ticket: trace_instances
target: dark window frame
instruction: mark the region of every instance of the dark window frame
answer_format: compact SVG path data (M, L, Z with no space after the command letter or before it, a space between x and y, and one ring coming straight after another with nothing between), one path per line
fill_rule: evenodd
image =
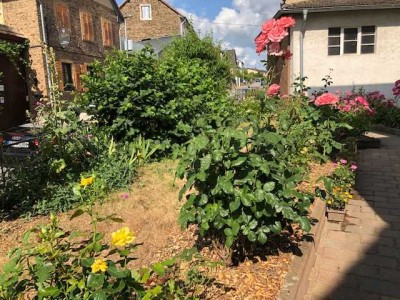
M62 70L63 88L64 91L72 91L75 89L74 87L73 72L72 67L72 63L62 62L61 64Z

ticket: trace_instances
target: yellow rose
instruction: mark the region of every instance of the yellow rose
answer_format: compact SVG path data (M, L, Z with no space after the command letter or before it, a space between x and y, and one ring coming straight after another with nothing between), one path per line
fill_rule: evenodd
M94 273L100 272L104 272L108 269L106 261L103 260L105 259L99 258L94 260L96 261L91 265L92 271Z
M133 242L135 238L134 234L130 231L128 227L124 227L119 230L115 232L112 233L112 244L115 246L122 246L122 247L128 244Z
M82 178L81 181L80 185L84 187L88 186L89 185L93 184L94 180L95 179L91 176L87 178Z

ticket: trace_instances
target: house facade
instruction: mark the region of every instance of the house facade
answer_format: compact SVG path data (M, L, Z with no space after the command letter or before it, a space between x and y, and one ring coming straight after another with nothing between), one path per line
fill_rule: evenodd
M362 88L368 91L379 90L388 96L392 96L391 90L395 81L400 78L400 55L398 50L400 45L400 0L303 0L288 0L281 7L275 18L282 16L293 16L296 21L296 26L291 30L289 38L289 47L293 54L292 60L282 71L280 80L284 90L288 90L297 77L307 77L305 85L313 89L318 89L324 85L321 79L328 75L333 79L332 89L343 91Z
M115 0L0 0L0 22L14 28L20 32L28 39L30 44L29 53L32 64L32 69L36 76L38 89L42 93L47 94L49 83L49 58L43 52L43 44L54 49L56 67L58 71L60 88L68 94L73 91L81 91L80 75L88 72L88 65L95 60L103 60L106 53L114 48L119 48L119 24L124 21Z
M137 42L153 39L158 39L168 37L183 36L190 25L187 18L166 2L162 0L126 0L121 4L120 9L125 19L125 24L121 25L121 34L124 32L125 39Z

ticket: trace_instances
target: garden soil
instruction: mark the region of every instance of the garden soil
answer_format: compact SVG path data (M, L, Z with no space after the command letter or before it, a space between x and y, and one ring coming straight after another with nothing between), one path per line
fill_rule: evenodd
M177 220L181 204L178 200L178 193L184 182L174 179L175 162L169 161L150 164L140 169L137 181L129 190L116 193L103 205L96 208L104 214L113 213L124 220L124 224L112 223L108 224L104 223L99 224L99 230L105 233L105 239L111 240L111 233L124 226L128 226L135 234L137 243L144 243L135 251L134 267L146 266L179 254L184 250L199 245L198 236L195 226L191 226L188 230L182 231L178 225ZM267 255L263 258L257 257L247 258L236 266L227 267L223 265L207 270L208 274L216 280L207 293L207 299L276 299L289 268L293 255L289 248L276 245L281 241L271 241L265 249ZM48 223L48 217L36 217L27 219L19 219L12 221L0 221L0 267L7 261L6 253L18 244L24 232L40 224ZM74 229L83 232L90 230L90 221L88 217L82 216L69 221L72 212L60 214L61 226L66 230ZM312 165L312 173L309 179L301 185L302 189L310 190L318 177L330 172L332 167L328 164L322 166ZM200 253L206 258L215 261L221 261L221 253L215 249L204 244Z

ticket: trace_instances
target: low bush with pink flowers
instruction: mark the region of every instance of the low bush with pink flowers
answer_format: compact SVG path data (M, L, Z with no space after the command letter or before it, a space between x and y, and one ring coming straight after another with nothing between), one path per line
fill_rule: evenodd
M366 99L358 93L350 92L340 93L339 91L335 94L327 92L314 97L313 101L315 105L321 108L326 116L339 122L346 123L352 127L350 128L342 129L340 133L342 139L348 137L358 137L362 135L370 129L375 111L370 106Z

